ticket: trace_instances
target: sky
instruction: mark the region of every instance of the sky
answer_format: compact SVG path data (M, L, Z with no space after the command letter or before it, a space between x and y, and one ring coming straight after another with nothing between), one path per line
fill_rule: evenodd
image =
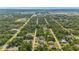
M79 0L0 0L0 7L79 7Z

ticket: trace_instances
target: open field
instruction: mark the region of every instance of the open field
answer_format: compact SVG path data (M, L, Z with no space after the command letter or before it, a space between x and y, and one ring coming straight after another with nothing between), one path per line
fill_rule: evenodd
M37 12L33 11L26 13L28 12L21 12L21 11L9 13L9 11L7 12L0 13L0 51L78 51L79 49L79 13L77 12L73 12L75 11L68 13L70 12L62 11L63 12L59 11L55 12L51 11L47 10L49 11L40 11L38 10Z

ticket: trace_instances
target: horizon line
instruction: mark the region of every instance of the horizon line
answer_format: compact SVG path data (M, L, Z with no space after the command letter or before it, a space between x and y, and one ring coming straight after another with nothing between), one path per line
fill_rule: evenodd
M79 9L79 7L0 7L0 9Z

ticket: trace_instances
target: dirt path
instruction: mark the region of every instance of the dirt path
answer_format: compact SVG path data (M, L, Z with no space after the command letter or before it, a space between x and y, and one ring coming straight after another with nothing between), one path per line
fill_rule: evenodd
M58 40L58 38L57 38L51 28L50 30L49 28L50 32L54 38L56 42L57 46L56 48L63 50L62 49L62 48Z
M26 25L27 25L30 20L33 16L33 15L25 22L26 23L22 25L12 37L4 44L0 50L1 51L5 50L9 43L13 41L15 37L16 39L17 36L24 27Z
M46 19L45 17L44 19L47 25L49 25L49 24Z
M32 51L36 50L35 49L35 45L36 37L37 29L35 29L35 32L32 43Z
M52 29L50 28L49 30L52 35L54 38L56 42L57 46L56 48L59 49L63 50L62 49L62 48L59 42ZM47 18L44 18L47 25L48 24L49 26L49 24L46 19Z
M71 31L66 28L62 26L64 25L62 25L56 20L52 19L52 18L51 16L52 21L56 22L61 28L69 33L71 33L69 34L73 37L71 38L74 39L74 35L70 32Z
M36 50L35 49L35 43L36 39L37 29L36 27L35 31L32 43L32 51ZM38 17L36 23L38 26Z

